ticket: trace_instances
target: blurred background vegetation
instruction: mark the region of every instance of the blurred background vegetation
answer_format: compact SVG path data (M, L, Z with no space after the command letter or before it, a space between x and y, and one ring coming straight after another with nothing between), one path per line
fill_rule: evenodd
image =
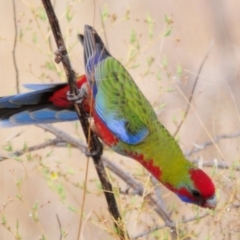
M238 31L240 2L236 0L226 1L221 0L199 1L127 0L115 1L107 0L83 1L71 0L53 1L75 71L80 74L84 72L82 47L77 39L77 34L83 32L84 24L93 25L100 34L111 52L129 71L158 114L159 119L173 135L181 124L176 137L184 153L188 154L189 159L200 165L208 164L203 168L212 176L217 188L218 206L215 211L205 210L182 202L160 184L154 187L148 173L136 162L105 149L105 155L122 169L144 185L145 191L142 197L133 194L120 194L128 188L128 183L121 180L112 172L108 172L115 189L120 211L129 234L132 238L143 235L137 239L172 239L169 229L165 228L149 233L150 229L164 225L163 219L156 214L146 198L160 192L161 198L172 220L177 223L178 239L240 239L239 209L240 205L239 176L240 164L239 160L240 124L239 104L240 78L240 31ZM3 160L0 167L0 239L77 239L87 159L80 151L69 146L60 148L52 146L30 152L28 148L53 139L53 135L35 126L0 129L0 155ZM65 75L61 65L54 63L54 52L56 48L41 1L25 0L13 1L0 1L0 97L26 91L21 85L25 83L43 83L65 81ZM83 223L81 239L118 239L114 231L103 194L91 160L88 172L86 199L83 215ZM84 140L80 126L76 123L62 123L54 125L74 137ZM19 158L12 155L17 151L25 151ZM192 88L196 85L194 93Z

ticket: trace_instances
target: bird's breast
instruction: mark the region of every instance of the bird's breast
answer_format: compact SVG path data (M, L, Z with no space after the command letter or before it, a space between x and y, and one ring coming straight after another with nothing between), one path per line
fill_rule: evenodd
M113 134L110 130L98 115L96 111L93 111L93 116L95 124L95 126L97 130L99 136L107 146L112 147L116 145L117 145L118 141L117 137Z

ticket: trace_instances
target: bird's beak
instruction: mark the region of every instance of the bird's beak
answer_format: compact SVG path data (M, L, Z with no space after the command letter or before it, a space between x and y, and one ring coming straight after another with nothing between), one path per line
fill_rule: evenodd
M216 209L215 208L217 204L217 200L215 195L212 196L212 197L207 200L206 201L204 205L204 207L212 209Z

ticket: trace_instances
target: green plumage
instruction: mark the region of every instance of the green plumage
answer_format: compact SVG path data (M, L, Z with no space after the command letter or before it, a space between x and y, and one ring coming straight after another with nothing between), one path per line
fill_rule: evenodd
M173 187L179 187L182 181L186 181L191 185L191 181L188 174L189 168L194 167L190 162L185 159L181 150L175 140L158 120L158 119L152 107L123 66L116 60L110 56L107 59L100 62L95 69L95 75L98 92L96 96L96 102L99 103L105 122L108 122L108 116L112 115L120 121L123 119L126 120L126 128L128 133L136 133L144 128L147 132L147 133L138 144L129 144L121 140L120 139L116 146L112 146L113 149L119 153L124 155L133 154L143 154L145 161L153 160L154 167L159 167L162 173L160 179L163 183L170 182ZM110 128L113 132L116 130Z
M80 36L84 49L84 57L85 69L88 82L92 88L92 92L94 100L94 105L93 114L96 131L105 143L115 151L119 153L135 159L139 162L160 181L172 191L176 193L184 202L196 204L203 207L215 208L216 204L215 191L214 185L209 177L202 171L186 160L181 150L175 140L159 121L150 104L139 89L131 77L121 64L111 56L97 32L91 26L85 25L84 36Z

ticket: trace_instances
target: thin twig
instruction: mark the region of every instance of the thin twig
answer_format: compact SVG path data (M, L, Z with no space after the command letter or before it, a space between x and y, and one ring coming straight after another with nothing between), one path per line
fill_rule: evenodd
M12 53L14 66L16 77L16 89L18 94L20 92L19 79L19 73L17 65L16 56L16 48L17 42L18 30L17 26L16 11L15 0L12 0L13 4L13 8L14 22L14 41Z
M230 168L235 170L236 171L240 171L240 167L239 165L235 166L236 165L231 165L231 166L226 163L221 161L222 162L215 160L211 161L208 161L201 163L201 166L206 167L210 167L210 168L214 167L218 169L230 169ZM191 162L194 162L192 163L199 164L199 160L195 160Z
M206 53L204 58L200 66L196 77L194 82L193 86L188 102L186 110L183 117L182 118L182 119L175 132L173 135L174 136L176 136L181 128L189 112L191 103L193 98L194 93L197 85L200 74L205 63L209 55L213 45L213 41L211 41L209 48Z
M237 133L228 134L224 134L217 136L210 141L205 142L201 144L195 144L194 148L188 152L186 153L185 154L186 157L190 157L193 154L200 151L204 150L205 148L218 143L221 139L228 139L235 138L240 136L240 132L235 132Z
M141 233L136 235L130 239L133 240L138 239L138 238L146 236L150 234L151 233L156 231L167 227L166 224L162 224L164 225L157 226ZM198 221L198 220L206 217L210 215L209 213L206 213L198 217L195 216L185 220L180 223L183 223L181 224L190 222L194 221Z
M55 146L59 144L63 144L63 141L61 139L55 138L57 139L50 140L46 142L32 146L26 149L13 152L10 156L0 156L0 161L8 160L10 158L18 157L26 153L38 150L45 148L49 146ZM65 144L65 148L66 146L66 142L64 142Z
M60 220L58 214L56 214L56 216L58 224L60 231L60 240L62 240L62 229Z

